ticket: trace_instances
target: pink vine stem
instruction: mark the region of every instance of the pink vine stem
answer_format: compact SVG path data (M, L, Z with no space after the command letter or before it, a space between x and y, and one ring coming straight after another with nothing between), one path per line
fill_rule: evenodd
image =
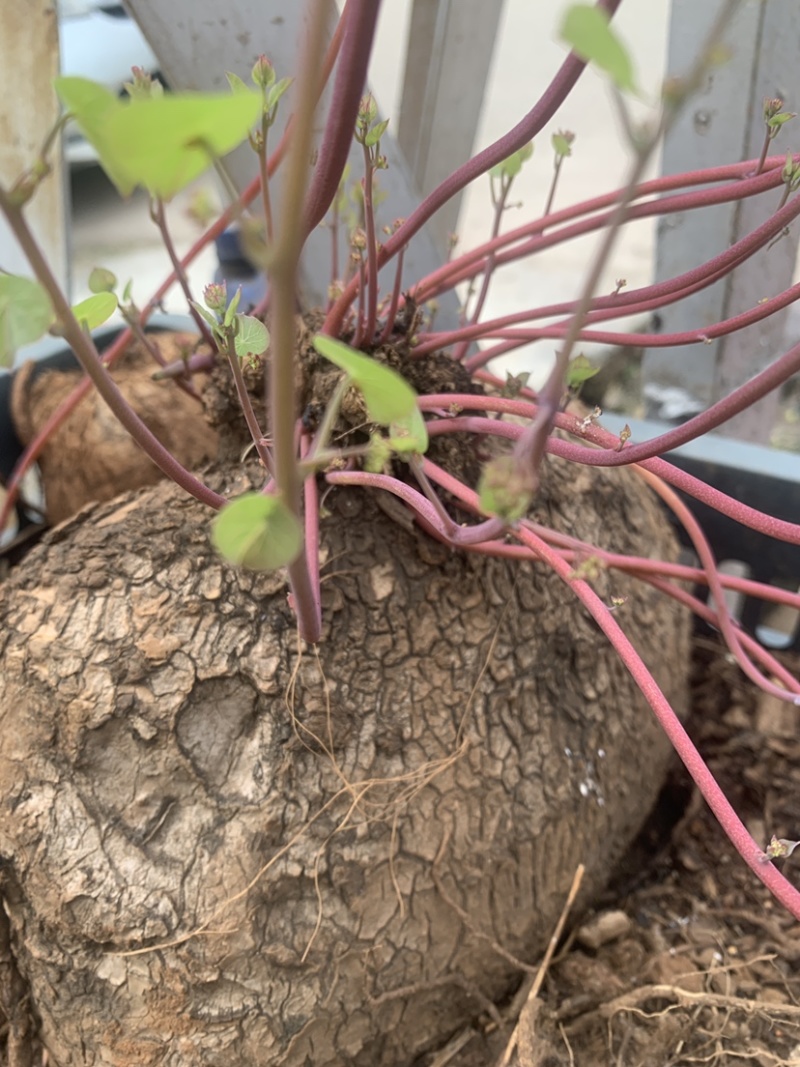
M800 894L776 868L746 829L723 792L650 672L607 606L584 579L576 576L572 567L559 551L523 522L511 531L537 559L547 564L571 589L591 614L632 676L719 822L724 832L750 868L776 898L796 919L800 920ZM453 543L436 512L422 495L392 477L354 471L328 473L327 480L333 484L371 485L389 490L407 503L417 515L419 522L442 540ZM723 598L719 598L716 613L699 604L700 613L722 624L725 611ZM754 651L755 642L744 634L734 640L740 650ZM704 569L710 585L714 588L714 561L706 553ZM667 590L694 607L694 598L675 588ZM461 496L477 508L477 496L463 486ZM761 650L756 656L769 665L768 654ZM798 687L796 680L787 676L793 687ZM523 428L511 426L519 435Z

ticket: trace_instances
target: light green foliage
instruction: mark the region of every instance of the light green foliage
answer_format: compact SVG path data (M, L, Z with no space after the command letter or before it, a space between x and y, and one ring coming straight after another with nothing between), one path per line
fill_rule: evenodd
M385 132L390 121L386 119L374 125L365 136L364 143L367 147L372 147L378 144L381 138Z
M523 517L529 509L533 495L533 486L527 472L521 468L520 462L512 455L504 455L491 460L484 466L478 486L478 492L480 508L484 514L498 517L510 523L514 522Z
M36 282L24 277L0 273L0 366L9 366L16 352L20 347L38 340L49 328L55 316L47 292Z
M373 163L375 161L380 140L388 126L390 120L377 121L378 110L376 100L368 94L361 99L354 136L356 141L368 148L374 148Z
M387 466L391 457L392 450L385 437L378 433L372 433L370 438L367 455L364 464L365 469L369 472L374 473L383 473Z
M237 356L242 359L252 356L262 356L269 346L269 334L265 324L255 317L237 312L241 296L240 286L228 304L225 282L221 284L211 283L204 290L205 307L192 300L191 305L208 324L220 350L227 351L229 340L232 336Z
M75 317L83 329L90 331L104 324L113 314L117 308L117 299L114 293L108 292L101 292L93 295L73 306L72 310Z
M568 368L566 374L566 383L569 389L575 389L598 373L600 368L596 366L583 354L579 354L569 362Z
M290 510L278 497L252 492L240 496L222 508L212 523L212 542L216 550L231 564L255 570L272 570L292 562L300 553L303 543L303 533L300 523Z
M780 131L783 124L796 117L796 113L786 112L782 111L784 101L779 97L772 98L766 97L763 103L763 110L764 120L767 127L769 141L774 139Z
M793 156L791 152L787 152L785 163L781 173L782 180L786 186L789 193L795 192L800 186L800 163L795 164Z
M424 453L428 445L428 437L424 420L417 406L417 397L415 391L397 372L354 350L338 340L318 334L314 339L314 346L321 355L345 371L354 386L362 393L370 419L374 422L390 428L389 445L394 451Z
M82 78L62 77L54 82L58 95L96 151L104 168L122 195L127 196L139 185L147 189L152 197L168 200L202 173L218 157L235 148L247 135L261 108L260 95L249 89L229 94L181 93L122 101L101 86Z
M620 90L638 94L632 60L624 44L614 30L606 13L590 4L574 4L566 11L560 30L561 39L573 49L578 56L594 65L608 75Z
M534 142L530 142L509 156L490 170L490 174L492 178L504 179L509 182L519 174L524 163L533 156Z
M575 134L569 131L559 131L552 135L551 142L557 158L562 159L572 156L572 145L575 139Z
M284 78L277 82L273 64L262 54L256 61L251 71L251 78L253 85L257 88L262 105L262 114L268 126L272 125L275 119L278 104L293 82L293 78ZM228 72L226 76L233 93L248 93L252 91L238 75Z
M248 85L243 80L243 79L233 72L226 72L226 78L233 93L242 93L246 94L251 91Z
M101 293L111 293L116 289L117 283L117 279L113 272L106 268L96 267L90 273L88 281L88 286L91 292L96 294Z
M235 317L236 331L234 338L235 349L238 357L243 360L249 356L261 356L266 352L269 342L269 333L263 322L253 316L240 314Z
M291 78L282 78L270 87L267 93L265 103L267 110L272 114L283 95L287 92L293 81Z

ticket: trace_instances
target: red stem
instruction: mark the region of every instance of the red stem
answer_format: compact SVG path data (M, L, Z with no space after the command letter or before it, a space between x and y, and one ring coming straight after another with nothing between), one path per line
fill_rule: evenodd
M529 530L519 529L519 538L537 553L573 591L601 628L647 700L673 746L717 818L724 832L748 866L795 918L800 920L800 894L767 858L745 827L703 760L677 716L628 638L608 608L584 580L571 578L572 568L540 538Z
M342 34L339 58L325 127L316 165L306 198L304 210L304 235L308 235L323 219L337 193L352 141L361 97L365 81L380 4L380 0L348 0L338 25Z
M555 114L574 86L586 67L585 61L570 53L541 98L522 120L509 132L457 169L427 196L383 246L378 261L379 268L396 255L437 211L471 182L532 140ZM351 282L329 312L323 327L323 333L337 335L345 314L357 292L357 286ZM612 17L622 0L598 0L596 7Z
M773 237L791 223L800 212L800 196L798 196L753 231L711 259L688 271L662 282L631 291L593 299L592 310L613 310L619 315L630 313L631 307L667 296L671 296L690 286L719 278L766 245ZM474 339L516 322L529 321L532 312L528 311L453 331L431 335L414 349L414 354L419 356L457 341ZM570 312L575 306L573 301L534 310L536 317Z
M498 256L500 265L575 237L592 232L607 222L611 213L607 209L617 202L622 190L616 191L582 202L521 226L450 261L421 280L415 288L415 299L423 302L463 281L470 279L483 270L483 257L527 239L527 243ZM752 177L753 160L655 179L638 184L635 197L654 196L651 201L630 207L630 218L637 219L724 203L759 194L782 185L781 171L785 162L784 157L772 157L768 160L769 170L757 177ZM665 198L662 194L671 190L721 182L726 185ZM565 226L555 235L541 236L556 225L584 217L583 223L573 226ZM588 219L584 218L601 211L606 213Z

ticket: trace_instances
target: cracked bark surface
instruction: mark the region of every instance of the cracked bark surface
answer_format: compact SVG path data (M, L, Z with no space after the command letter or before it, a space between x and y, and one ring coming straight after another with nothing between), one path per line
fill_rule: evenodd
M38 459L46 500L47 519L52 526L65 520L89 502L110 500L123 491L152 485L164 476L132 439L94 389L50 436ZM153 433L183 465L192 468L217 454L217 435L204 419L198 403L170 382L154 382L151 376L155 366L151 357L138 342L131 342L112 374L123 395ZM17 372L12 394L11 417L18 439L26 447L84 376L78 363L64 351L62 366L42 372L42 365L30 361ZM196 339L190 334L167 332L149 334L149 342L158 348L165 363L182 358L191 349Z
M491 941L530 963L547 942L578 861L587 864L583 902L599 891L657 795L669 750L653 717L596 627L564 586L543 568L459 555L391 523L369 496L344 489L329 494L323 527L325 640L318 649L299 649L282 576L239 573L217 560L208 541L209 513L167 483L86 511L51 533L0 589L0 850L15 953L52 1056L59 1067L197 1067L234 1065L405 1067L508 991L516 972ZM538 515L555 526L620 551L669 556L674 547L666 522L648 492L629 471L580 470L549 461ZM629 596L619 613L661 685L679 708L684 701L689 621L650 589L602 573L595 585L603 596ZM239 493L248 479L240 472L212 483ZM469 918L466 923L436 889L435 878Z

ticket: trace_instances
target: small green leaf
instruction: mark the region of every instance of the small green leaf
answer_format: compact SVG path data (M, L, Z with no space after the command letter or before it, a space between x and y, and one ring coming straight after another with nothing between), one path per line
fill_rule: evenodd
M767 120L767 124L771 131L777 132L778 129L786 122L796 117L796 113L791 113L783 112L773 116Z
M253 316L238 314L236 318L238 329L234 339L236 354L241 360L251 355L260 356L266 352L269 342L269 333L263 322Z
M571 156L572 152L571 146L574 141L575 136L572 132L560 131L552 135L552 145L556 156L563 159Z
M533 142L529 142L520 149L509 156L490 170L491 176L495 178L504 178L510 181L518 175L521 170L524 163L533 156Z
M223 323L224 327L229 327L233 322L236 315L241 298L242 291L242 287L239 286L224 312Z
M117 279L113 272L105 268L97 267L91 271L88 281L88 286L91 292L96 294L99 293L112 292L116 289L117 283Z
M212 523L212 542L219 553L232 564L255 570L272 570L292 562L302 550L303 534L300 523L290 510L278 497L252 492L240 496L222 508Z
M293 82L293 78L283 78L272 85L267 94L266 101L266 107L268 111L272 111L276 107L280 100L287 91Z
M195 301L189 301L192 307L206 322L213 330L217 330L219 327L219 323L216 317L202 305Z
M364 397L371 421L386 426L396 424L401 427L408 424L417 408L415 391L397 372L358 352L343 343L328 336L318 335L314 337L314 346L319 353L346 372Z
M574 4L566 12L561 27L560 36L575 52L579 57L590 62L610 76L620 90L638 93L631 59L625 46L612 28L607 14L595 6L586 4Z
M57 93L98 153L101 163L122 194L127 195L138 185L144 186L152 196L168 200L210 166L214 159L232 150L247 136L261 109L260 94L248 89L230 94L174 93L157 98L136 99L123 103L102 87L82 78L60 77L55 82Z
M0 273L0 366L9 366L18 348L35 341L45 334L53 321L54 315L49 297L41 285L30 279L13 275Z
M96 151L104 170L123 196L128 196L136 186L136 181L131 179L123 164L123 160L115 150L111 142L110 131L113 119L124 106L117 96L104 87L87 79L78 77L61 77L54 80L55 90L66 110L70 112L81 131Z
M117 308L118 304L116 294L109 292L99 292L73 306L72 311L82 328L90 331L104 324L111 316Z
M407 418L390 423L388 445L397 453L412 453L423 454L427 451L429 439L426 424L421 412L416 405L413 411Z
M597 365L596 367L585 355L581 354L570 360L566 375L566 383L569 389L575 389L598 373L600 369Z
M388 465L392 452L392 447L383 435L379 433L371 433L367 454L364 463L365 470L372 473L383 473Z
M387 119L375 124L365 137L364 143L366 147L372 147L378 143L388 127L389 120Z
M237 74L230 72L226 72L226 78L233 93L250 93L251 91L250 87Z
M528 472L522 468L520 462L512 455L504 455L490 461L484 466L478 486L479 504L484 514L497 516L510 523L522 518L529 509L533 496L534 482Z

